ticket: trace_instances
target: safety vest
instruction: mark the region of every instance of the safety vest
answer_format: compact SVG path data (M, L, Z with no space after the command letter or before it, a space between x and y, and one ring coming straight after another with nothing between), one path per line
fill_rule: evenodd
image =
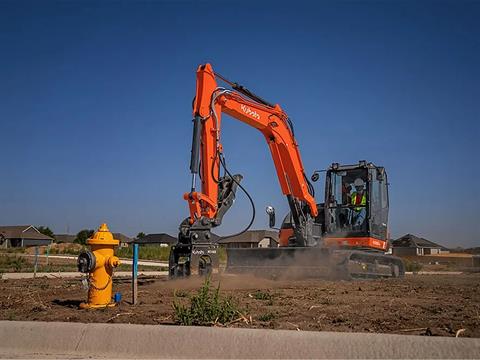
M358 195L355 191L352 195L351 200L351 204L354 205L358 205L365 206L366 204L366 193L364 192L362 197L360 201L358 203L357 199L357 195ZM361 207L354 207L355 211L359 211L363 208Z

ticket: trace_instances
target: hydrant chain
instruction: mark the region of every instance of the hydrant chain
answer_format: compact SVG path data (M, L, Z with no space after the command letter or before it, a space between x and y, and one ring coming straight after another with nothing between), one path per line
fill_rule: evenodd
M111 277L109 277L105 286L100 288L96 286L95 285L93 281L89 278L89 285L93 287L95 290L100 291L105 290L107 288L111 281Z

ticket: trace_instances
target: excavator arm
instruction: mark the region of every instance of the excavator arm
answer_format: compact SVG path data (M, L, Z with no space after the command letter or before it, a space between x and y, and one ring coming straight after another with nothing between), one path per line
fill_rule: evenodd
M220 140L222 115L224 113L259 130L263 135L271 152L282 192L287 196L294 223L294 231L298 246L314 246L316 241L312 234L313 219L317 216L318 212L311 185L307 180L291 122L280 106L271 104L239 85L231 82L214 72L210 64L199 66L197 73L196 94L193 105L193 134L190 167L192 182L190 192L184 193L184 198L188 203L190 215L180 226L179 241L171 253L171 276L178 270L180 258L185 259L187 270L180 271L189 275L193 252L203 256L213 251L210 245L214 242L210 229L221 224L223 216L233 203L236 190L242 179L242 175L230 175L227 170L225 176L220 176L220 168L224 163L222 144ZM231 88L218 87L217 78L229 84ZM196 185L199 176L201 183L201 189L197 191ZM202 246L207 249L198 250Z

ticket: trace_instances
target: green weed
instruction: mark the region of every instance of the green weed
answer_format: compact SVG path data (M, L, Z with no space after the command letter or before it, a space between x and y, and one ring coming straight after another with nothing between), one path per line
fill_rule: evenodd
M4 255L0 257L0 271L5 272L19 272L23 270L24 268L28 266L27 263L26 259L20 256L16 256Z
M259 316L258 319L260 321L267 322L272 320L276 318L276 314L272 312L268 312L270 313L266 313Z
M263 292L258 290L252 295L254 299L259 300L272 300L273 296L269 293L267 292Z
M231 297L226 298L220 295L220 285L215 289L212 290L210 286L210 280L208 277L197 293L189 298L191 304L185 305L179 302L176 295L173 305L175 315L175 319L179 324L188 326L193 325L207 326L219 323L226 324L238 318L241 314L240 310Z
M410 272L416 272L420 271L423 267L423 265L417 262L411 260L405 259L404 258L405 270L405 271Z
M175 290L174 295L174 297L180 298L184 298L188 297L188 293L186 291L180 290Z

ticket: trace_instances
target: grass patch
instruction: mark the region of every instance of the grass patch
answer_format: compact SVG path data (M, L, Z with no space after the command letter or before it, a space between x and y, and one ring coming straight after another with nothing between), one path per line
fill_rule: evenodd
M411 260L405 259L403 259L405 266L405 271L410 272L417 272L423 269L423 265L417 262Z
M34 268L33 259L27 259L23 257L0 256L0 272L5 273L14 273L19 272L34 273ZM76 265L72 264L51 264L47 265L43 264L37 264L37 272L70 272L77 271Z
M152 245L150 246L139 246L139 259L147 260L151 260L168 261L170 252L170 246L166 247ZM116 248L116 256L122 258L133 258L133 245L128 247Z
M24 247L14 247L12 248L2 248L0 249L0 253L12 254L21 253L25 253L26 248Z
M266 322L274 320L276 318L276 314L272 312L268 312L270 313L266 313L259 316L258 319L260 321Z
M254 299L259 300L272 300L273 296L273 295L267 292L266 292L259 291L259 290L252 294L252 295Z
M155 246L139 246L139 259L150 260L168 261L170 251L170 247L163 247L153 245ZM87 245L81 246L78 244L53 244L49 250L49 255L78 255L82 252L91 248ZM117 247L115 250L115 256L123 258L133 258L133 245L128 247ZM16 252L20 252L20 250L14 249L16 250L10 249L4 249L7 253ZM23 248L21 252L26 252Z
M4 256L0 256L0 272L20 272L26 267L29 265L24 257L13 255L15 256L6 255L2 255Z
M88 248L85 246L81 247L83 248L67 247L60 248L56 247L51 247L49 250L49 255L78 255L82 252L86 250Z
M189 297L190 304L183 304L178 301L178 295L175 296L173 306L175 315L175 319L178 324L188 326L192 325L209 326L217 324L227 324L242 316L240 310L231 297L225 297L220 294L220 284L216 289L212 289L210 285L210 280L208 277L196 295Z

